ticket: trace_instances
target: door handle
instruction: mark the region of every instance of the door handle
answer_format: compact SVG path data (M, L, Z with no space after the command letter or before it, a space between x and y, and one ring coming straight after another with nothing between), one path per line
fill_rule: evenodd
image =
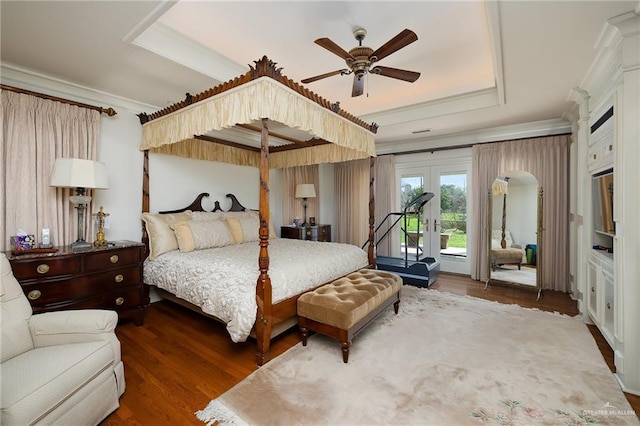
M436 219L434 219L434 223L433 228L435 233L437 230L438 223Z
M425 228L425 232L429 232L429 219L426 219L424 223Z

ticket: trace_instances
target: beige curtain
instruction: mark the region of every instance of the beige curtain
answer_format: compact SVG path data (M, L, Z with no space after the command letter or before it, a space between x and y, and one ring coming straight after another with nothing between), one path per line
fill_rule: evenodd
M0 227L0 239L3 250L10 250L10 236L15 235L18 229L35 235L38 243L41 238L41 229L46 227L50 229L51 240L54 245L66 245L76 240L77 218L75 210L69 201L70 190L49 187L50 175L56 157L67 157L97 160L100 115L97 111L8 91L0 91L2 127L0 158L3 168L0 201L2 220ZM87 232L87 240L91 237L90 228ZM88 213L94 211L89 205Z
M487 194L494 179L498 176L503 176L512 171L526 171L535 176L544 193L543 202L543 216L540 257L542 266L538 272L541 276L541 288L565 292L570 291L568 263L569 211L569 157L570 135L555 136L509 141L483 146L473 146L474 205L478 215L473 218L474 240L474 251L479 256L472 258L472 278L485 281L488 277L487 252L488 239L487 232Z
M319 189L319 169L318 165L312 165L310 166L299 166L283 169L283 198L282 202L283 216L283 224L292 224L295 217L303 218L304 212L301 199L295 199L295 192L297 184L313 184L316 192L316 198L308 198L307 218L315 216L317 225L322 223L319 214L320 199L321 195Z
M395 206L397 191L395 177L395 157L392 155L378 156L375 161L375 226L381 225L376 234L376 241L387 231L395 218L382 222L388 214L396 210ZM376 246L377 254L384 256L392 256L393 242L399 240L394 237L397 233L393 231L388 235Z
M538 253L541 265L538 272L541 276L541 288L565 292L570 292L569 273L569 177L569 157L570 135L555 136L513 141L501 145L499 172L504 175L510 171L519 170L527 171L534 175L543 191L542 232L541 247Z
M369 199L370 159L364 159L340 163L334 166L334 188L336 241L351 244L361 247L368 239L369 233L369 209L368 205Z
M473 237L472 248L470 252L471 272L472 279L485 281L489 278L488 263L489 256L488 243L490 236L487 222L489 213L488 195L491 190L492 184L498 175L499 165L499 154L500 150L498 144L485 144L481 145L474 145L472 149L473 156L472 165L472 197L474 209L474 213L471 218Z

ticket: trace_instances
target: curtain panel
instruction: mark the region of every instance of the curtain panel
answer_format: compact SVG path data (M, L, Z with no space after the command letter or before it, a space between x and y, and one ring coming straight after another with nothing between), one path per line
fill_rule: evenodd
M395 181L395 156L391 155L385 155L376 157L375 164L374 180L375 184L375 227L380 226L375 236L376 241L389 230L393 220L383 221L388 214L396 210L395 206L397 193ZM399 241L399 232L392 230L376 247L377 254L384 256L393 256L394 241Z
M475 239L474 252L478 254L471 259L472 271L472 278L483 281L488 279L488 211L488 196L493 180L498 176L507 176L510 171L526 171L534 175L543 191L543 199L541 249L538 254L541 258L541 267L538 272L541 276L541 288L565 292L570 291L569 274L569 159L570 135L555 136L526 139L474 146L473 151L474 201L478 215L473 220Z
M334 164L334 189L336 241L361 247L369 238L369 226L368 222L369 212L369 191L370 169L370 158Z
M64 188L53 188L49 186L51 172L56 158L67 157L96 160L99 136L100 115L98 111L9 91L0 91L2 127L0 157L3 166L0 205L2 217L0 228L0 239L3 250L10 250L10 236L16 235L18 228L36 236L36 241L40 241L40 230L45 227L50 229L51 240L54 245L67 245L76 240L77 219L76 212L69 200L71 190ZM90 223L91 215L87 214L86 219ZM87 235L91 236L92 230L90 226ZM93 211L91 204L88 208L89 213Z
M311 217L315 217L318 224L322 223L319 214L319 207L321 194L319 190L319 169L318 165L312 165L310 166L297 166L283 169L283 198L282 202L283 218L283 225L292 224L295 217L303 218L304 212L301 199L294 198L297 184L313 184L316 192L316 198L308 198L307 218Z

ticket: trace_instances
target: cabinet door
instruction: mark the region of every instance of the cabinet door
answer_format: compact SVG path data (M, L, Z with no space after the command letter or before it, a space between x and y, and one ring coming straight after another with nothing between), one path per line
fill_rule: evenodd
M598 280L598 276L600 268L599 264L596 264L590 260L588 261L587 278L588 287L587 290L587 307L589 314L594 322L597 324L600 324L599 312L598 307L598 295L599 291Z
M603 281L602 281L604 297L603 318L604 321L602 325L603 330L603 334L611 346L615 347L614 337L615 323L615 291L613 275L608 268L602 267L602 275Z

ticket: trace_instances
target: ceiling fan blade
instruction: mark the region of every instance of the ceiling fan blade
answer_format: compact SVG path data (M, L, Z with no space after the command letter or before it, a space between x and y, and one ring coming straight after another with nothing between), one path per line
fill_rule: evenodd
M356 97L362 95L364 90L364 77L359 78L356 76L354 76L354 79L352 91L352 97Z
M388 67L380 66L376 66L370 71L371 73L393 78L410 82L415 82L419 78L421 74L417 72Z
M316 40L315 39L315 43L324 48L335 54L345 60L349 58L354 59L350 54L328 38L320 38Z
M368 57L376 57L376 61L379 61L385 57L410 44L418 39L417 35L412 31L408 29L405 29L397 35L375 51Z
M342 70L338 70L323 74L308 78L301 80L302 83L309 83L313 82L329 77L340 74L348 73L349 71L345 69L340 69Z

